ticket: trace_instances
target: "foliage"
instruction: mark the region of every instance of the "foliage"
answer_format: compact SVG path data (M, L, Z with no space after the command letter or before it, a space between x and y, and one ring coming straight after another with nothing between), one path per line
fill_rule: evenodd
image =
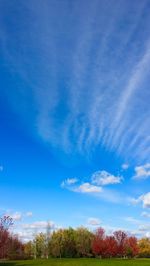
M104 257L135 257L138 253L138 248L137 239L134 237L129 237L125 232L118 230L120 231L115 231L112 236L106 236L105 233L104 229L100 228L95 232L94 238L92 244L92 249L95 256Z
M150 257L150 239L148 238L144 238L140 240L139 241L139 246L138 244L139 248L139 256L142 257Z
M126 255L126 249L127 235L126 233L120 230L119 231L115 231L114 234L114 235L116 242L117 246L116 244L116 254L118 257L122 257Z
M10 216L6 216L6 215L2 217L0 217L0 228L4 230L8 230L13 224L13 220Z
M34 243L35 244L36 252L36 256L39 258L45 258L47 253L47 243L46 234L41 233L37 235L36 235Z
M35 253L35 247L33 243L33 241L30 241L24 244L24 253L27 258L33 258Z
M50 240L50 255L52 255L54 257L74 257L76 253L75 233L75 232L72 228L68 228L70 229L61 229L56 232L53 232L52 236Z
M8 230L9 228L12 224L12 220L9 216L5 216L0 218L0 258L6 258L8 255L10 245L9 240L10 240L10 236Z
M125 232L121 231L116 231L111 235L106 235L104 228L98 228L94 233L90 231L86 228L82 227L76 229L70 228L64 229L60 229L56 231L50 232L48 229L46 233L41 233L35 236L34 240L23 244L18 238L18 237L9 232L9 227L13 224L12 220L9 216L5 216L0 219L0 259L10 259L33 258L46 258L50 257L61 258L91 257L108 258L118 257L119 258L128 258L137 257L138 254L141 257L150 257L150 239L146 238L137 241L136 237L128 236Z
M15 259L22 258L24 254L24 248L22 243L18 240L17 236L15 236L9 233L9 229L13 224L12 218L8 216L5 216L0 218L0 259L8 259L6 258Z
M87 229L83 227L75 229L70 228L66 229L60 229L56 231L52 232L51 237L47 239L46 234L40 233L42 234L37 235L32 243L32 245L27 243L25 246L26 253L33 257L32 253L36 252L35 258L45 258L52 257L58 258L89 257L100 257L104 258L121 257L127 257L129 258L137 256L139 251L138 246L137 240L135 237L127 236L126 232L120 231L115 231L112 236L107 236L103 228L99 228L93 233ZM34 246L34 252L32 251Z
M77 257L91 257L92 255L92 249L91 244L94 236L93 233L92 233L87 229L83 227L82 227L75 229L75 239L76 249Z
M10 259L23 259L24 257L24 246L22 242L16 237L18 236L13 236L12 234L9 238L9 245L7 257Z
M131 236L127 238L126 241L126 255L129 257L134 257L138 255L139 251L138 243L136 237Z
M111 257L109 258L114 257L117 255L117 244L114 236L106 236L105 241L105 257Z
M105 252L105 233L104 229L100 228L96 230L92 244L92 250L94 254L98 256L103 257Z

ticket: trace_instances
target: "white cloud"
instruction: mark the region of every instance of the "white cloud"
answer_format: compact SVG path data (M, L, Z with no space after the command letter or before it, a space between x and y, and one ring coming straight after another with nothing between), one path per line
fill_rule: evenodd
M148 193L142 196L141 198L143 203L143 207L148 208L150 208L150 192L148 192Z
M129 167L129 165L127 164L122 164L122 168L123 170L127 170Z
M33 215L34 214L30 211L26 213L25 216L28 217L32 217Z
M135 169L135 176L134 174L133 179L137 179L138 180L142 179L146 179L150 177L150 163L147 163L147 164L139 166L136 166Z
M150 192L147 193L142 195L136 199L134 198L130 199L130 202L134 205L135 205L141 202L143 204L143 208L150 208Z
M122 183L121 182L123 178L119 176L115 176L111 174L106 171L102 170L104 171L98 171L93 174L91 178L92 179L92 183L95 184L105 186L103 185L116 184Z
M24 229L28 230L32 229L37 230L46 230L47 226L51 225L49 226L52 228L56 227L55 226L54 222L50 221L38 221L31 223L27 224L23 224L22 227Z
M139 231L145 232L146 230L146 232L149 231L150 231L150 225L149 224L146 224L139 226Z
M128 199L129 201L132 205L136 205L141 202L141 198L140 197L138 198L130 198Z
M150 228L148 233L147 231L145 235L147 237L145 238L150 238Z
M141 223L141 221L136 219L132 217L125 217L125 219L124 220L131 223L136 225Z
M72 190L75 192L86 193L98 193L102 192L102 188L100 186L96 186L91 184L87 182L85 183L84 183Z
M87 224L93 226L98 226L102 223L101 222L98 218L91 218L93 217L89 218L87 221Z
M61 185L62 188L65 188L71 191L81 193L88 193L92 195L95 195L104 200L116 203L117 202L121 202L122 200L122 198L120 194L115 191L110 190L105 188L105 191L102 186L105 186L111 184L119 184L124 179L120 176L115 176L103 170L104 171L99 171L95 172L88 178L81 179L77 178L67 179L62 182ZM78 185L77 183L78 181Z
M32 223L20 224L16 225L13 229L13 233L19 235L17 236L25 242L31 240L36 236L34 235L43 232L41 233L46 233L47 231L47 227L50 227L51 231L56 230L59 228L53 221L36 221Z
M69 178L65 180L61 183L61 187L64 187L72 185L78 182L78 179L76 178Z
M136 236L137 238L146 237L150 234L149 228L148 224L144 224L143 226L139 225L138 227L133 230L134 229L129 229L129 227L120 227L118 226L114 227L107 225L103 225L103 227L106 231L106 233L112 235L114 231L118 231L119 230L127 232L127 234L129 234L131 236Z
M18 211L14 212L10 210L6 210L5 212L7 216L8 215L15 221L19 221L23 219L25 217L32 217L33 213L30 211L25 213L21 212Z
M15 232L16 234L19 238L20 239L24 242L27 242L33 240L34 235L33 234L33 233L29 231L24 231L18 230Z
M20 221L22 218L22 214L23 213L19 212L10 213L12 212L6 214L8 215L15 221Z
M142 216L146 218L150 218L150 213L146 212L142 212L141 215Z

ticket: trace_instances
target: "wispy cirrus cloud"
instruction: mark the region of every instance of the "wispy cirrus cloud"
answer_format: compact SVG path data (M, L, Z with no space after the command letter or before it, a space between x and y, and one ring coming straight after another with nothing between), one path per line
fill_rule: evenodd
M129 217L125 217L124 219L125 221L133 224L136 225L142 224L142 221L134 218L130 216Z
M76 184L78 181L78 179L76 178L69 178L65 180L61 183L61 187L64 187Z
M144 79L145 79L148 74L149 69L150 51L150 42L149 40L146 44L146 47L143 55L139 61L135 65L135 69L134 67L133 72L130 77L128 81L127 87L123 90L123 92L119 101L119 105L118 105L115 118L113 122L113 128L115 136L114 136L112 140L114 143L115 145L115 142L119 136L124 130L126 122L128 110L129 109L130 111L130 107L128 108L127 107L130 103L131 101L131 104L135 104L136 99L135 101L136 94L134 97L134 95L140 88ZM117 132L116 134L116 130L117 128ZM121 121L122 119L122 123Z
M15 33L9 30L5 26L7 16L2 16L3 26L1 37L4 62L11 74L15 72L18 79L18 84L14 87L15 93L11 94L11 90L6 88L5 94L13 108L34 134L41 137L44 141L55 147L59 147L67 153L72 153L76 147L76 152L86 154L93 151L98 147L104 147L125 157L145 161L149 160L149 148L150 140L149 135L150 119L149 101L150 97L148 88L149 80L150 42L148 38L149 20L148 15L142 16L147 7L147 1L142 1L136 5L136 3L116 2L112 0L106 4L96 0L92 2L87 0L86 5L80 1L74 1L70 17L70 6L65 2L52 4L48 2L42 3L41 0L35 10L33 3L23 3L19 6L23 9L22 18L26 23L20 23L21 28L17 28ZM19 86L19 79L24 85Z

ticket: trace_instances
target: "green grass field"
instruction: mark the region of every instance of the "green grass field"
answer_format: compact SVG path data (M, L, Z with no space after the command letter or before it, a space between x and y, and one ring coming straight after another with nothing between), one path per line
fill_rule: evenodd
M50 259L48 260L36 260L18 261L4 262L0 262L0 265L9 266L99 266L97 265L102 266L150 266L150 259L142 259L124 260L114 259L110 260L90 259Z

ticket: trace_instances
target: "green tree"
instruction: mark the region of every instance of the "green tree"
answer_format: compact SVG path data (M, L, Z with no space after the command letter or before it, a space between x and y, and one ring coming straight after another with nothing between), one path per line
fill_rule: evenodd
M93 237L93 233L92 233L87 229L83 227L79 227L81 228L77 228L75 232L75 239L77 255L79 257L90 257L92 255L91 244Z
M75 257L76 255L76 250L75 235L75 230L70 227L70 228L64 230L63 233L63 237L62 241L63 245L62 244L63 248L63 254L62 252L63 257Z
M45 234L41 233L37 235L36 235L35 239L36 253L36 257L43 258L45 258L47 254L47 239Z
M51 237L50 244L50 255L54 256L55 257L75 257L76 255L76 251L75 234L75 230L71 228L67 229L61 229L53 233Z
M55 230L52 234L51 238L49 242L49 248L50 252L49 252L51 256L56 257L60 257L60 258L62 257L63 241L63 230L61 229L56 232Z

